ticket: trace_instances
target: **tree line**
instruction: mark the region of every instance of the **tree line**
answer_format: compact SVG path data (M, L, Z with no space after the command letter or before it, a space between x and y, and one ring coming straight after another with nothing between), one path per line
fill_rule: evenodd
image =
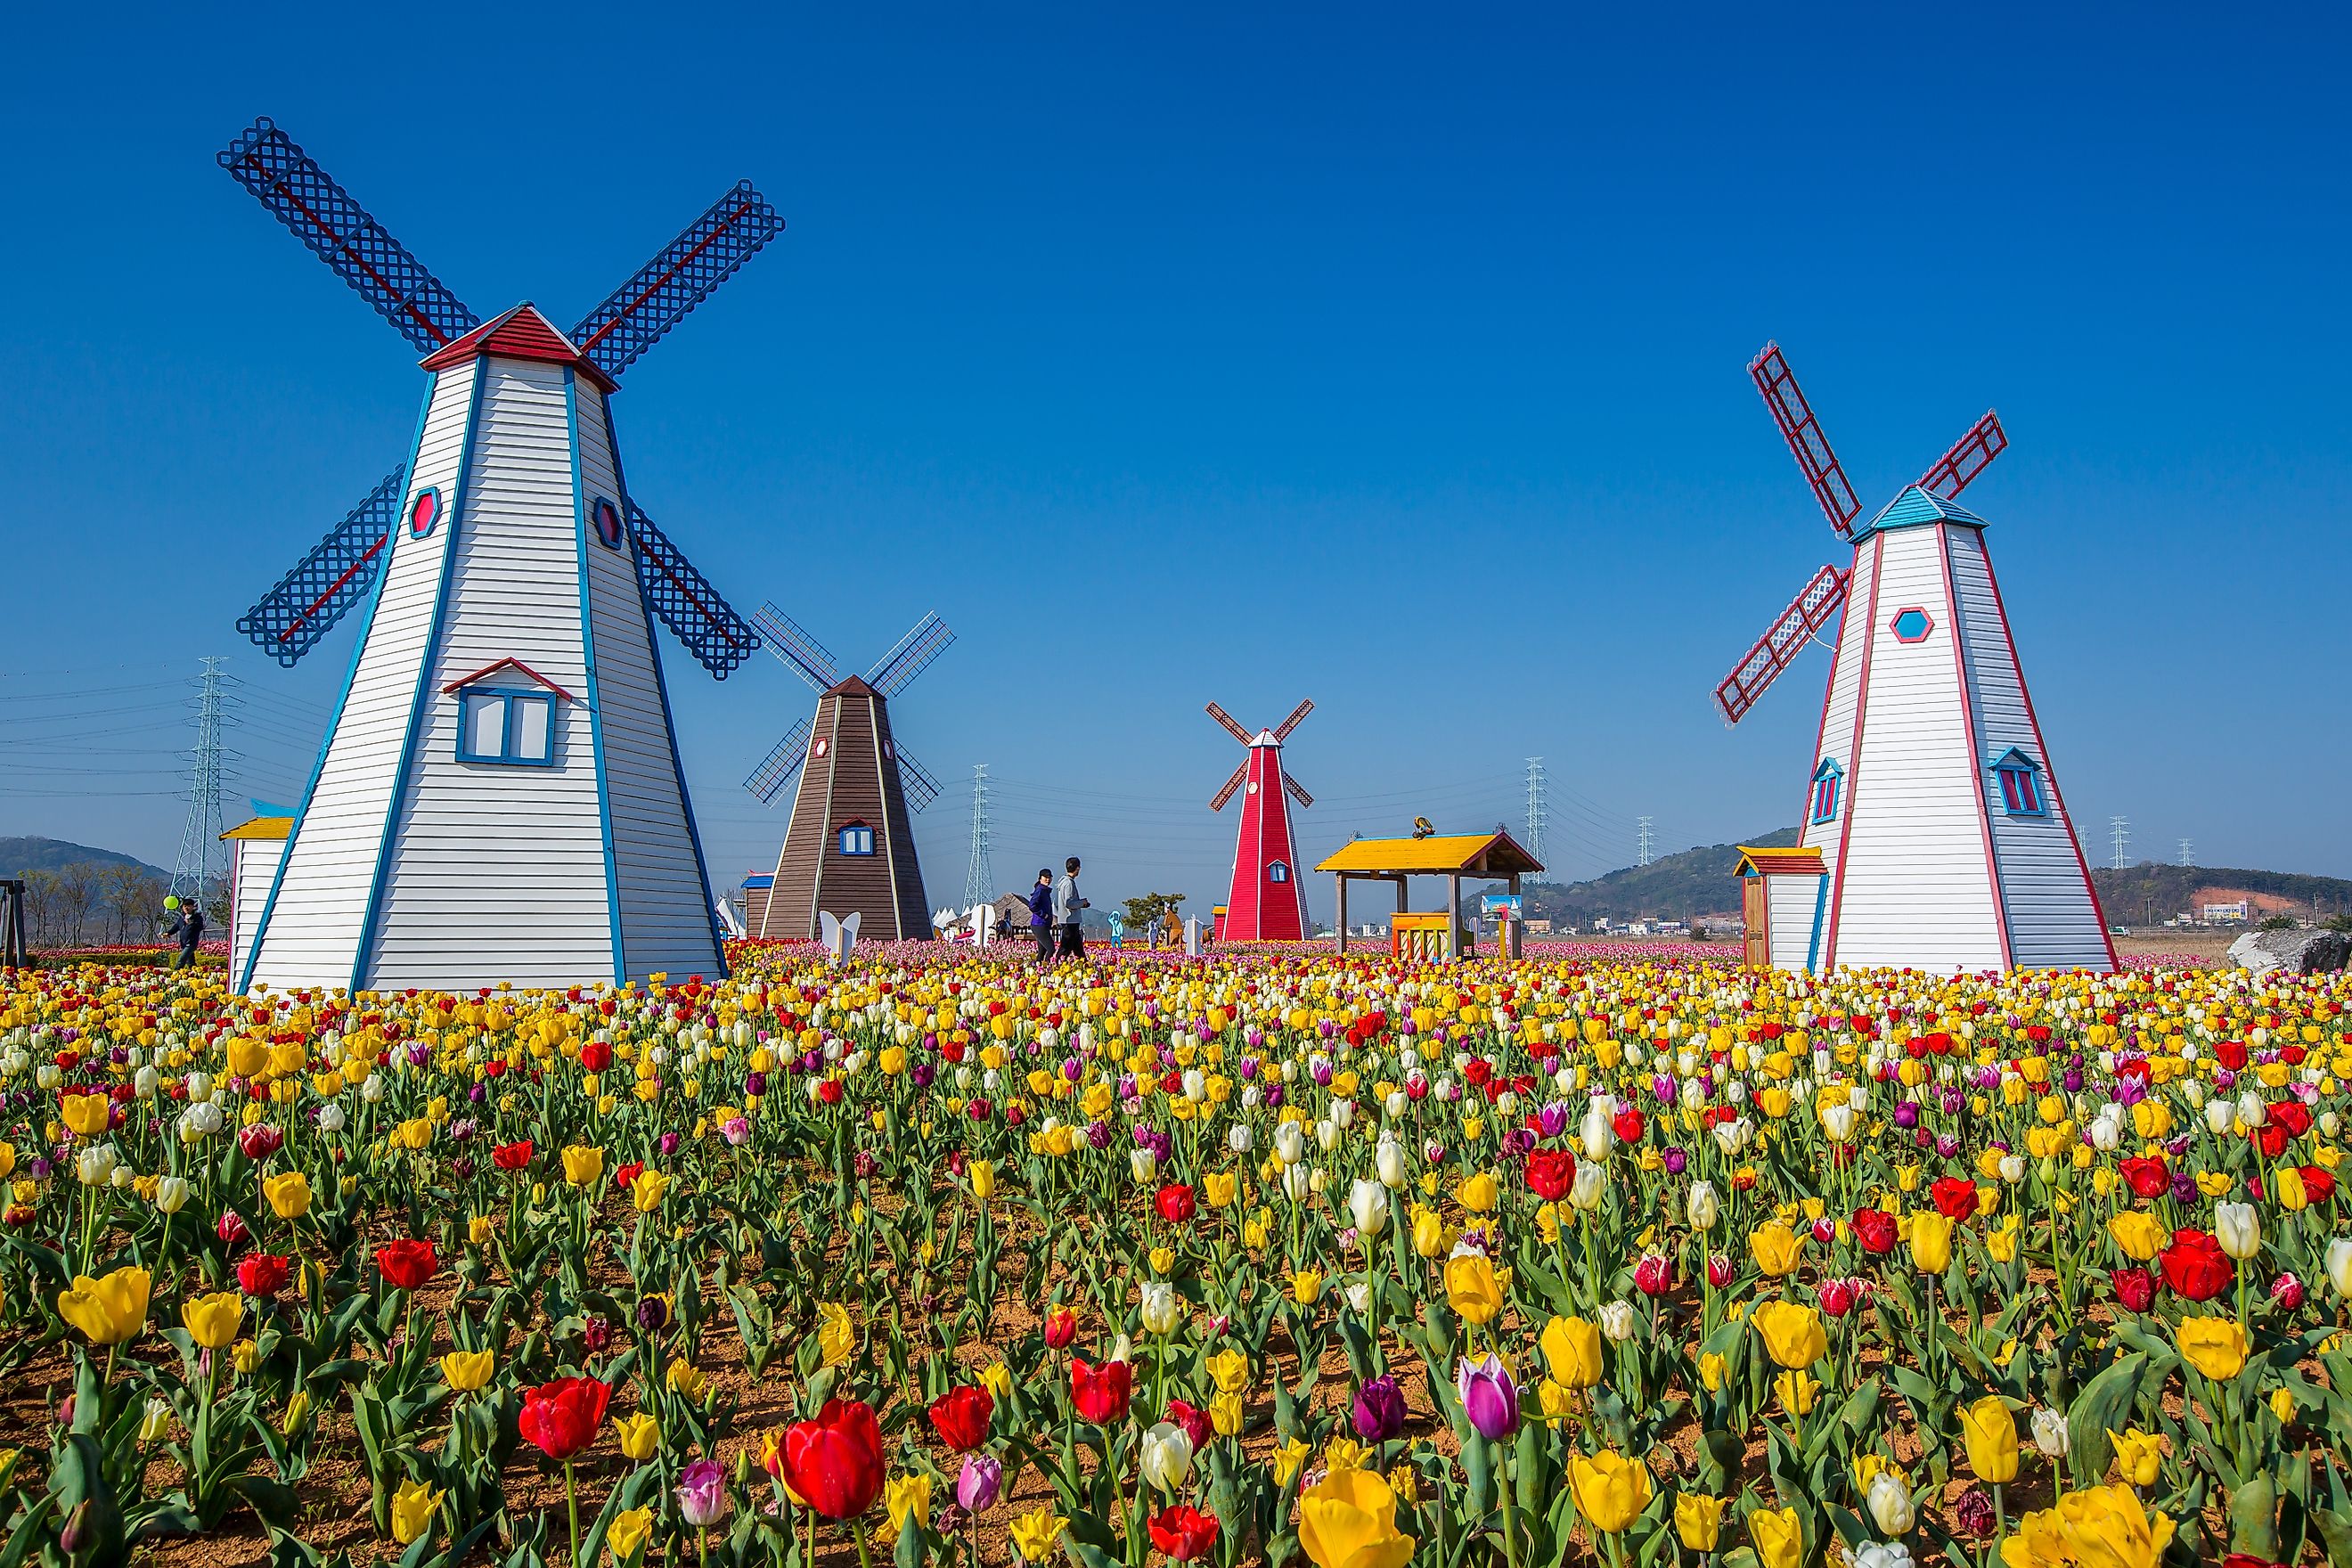
M28 869L17 874L24 884L28 943L37 949L154 942L165 914L164 901L169 890L166 879L148 868L133 865L76 862L52 869ZM226 935L226 902L225 888L209 889L203 903L212 935Z

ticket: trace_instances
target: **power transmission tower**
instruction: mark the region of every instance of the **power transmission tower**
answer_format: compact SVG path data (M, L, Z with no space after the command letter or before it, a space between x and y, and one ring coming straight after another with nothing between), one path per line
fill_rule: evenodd
M975 764L973 772L973 795L971 850L964 900L967 910L993 900L995 885L991 858L991 840L988 816L988 764Z
M2179 866L2185 868L2193 868L2195 864L2193 850L2193 841L2185 837L2178 840Z
M236 721L232 710L238 704L232 689L242 683L223 670L224 658L203 658L203 672L197 680L198 740L191 757L193 766L189 808L169 886L170 892L195 898L200 903L209 891L226 887L227 850L219 837L226 829L220 796L224 777L224 731Z
M2109 818L2112 850L2111 869L2126 868L2126 846L2129 839L2128 818L2121 816L2114 816Z
M1645 867L1652 863L1653 856L1654 837L1652 828L1653 817L1646 816L1638 817L1639 831L1637 855L1637 866Z
M1540 861L1542 855L1546 820L1546 773L1543 757L1536 756L1527 758L1527 786L1526 826L1528 839L1526 847L1530 854Z

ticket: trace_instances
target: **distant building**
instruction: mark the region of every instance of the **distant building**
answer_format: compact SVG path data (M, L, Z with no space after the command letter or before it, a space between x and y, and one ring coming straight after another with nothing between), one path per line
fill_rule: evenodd
M2208 902L2199 906L2199 917L2205 924L2244 924L2251 919L2252 901L2249 898L2232 900Z

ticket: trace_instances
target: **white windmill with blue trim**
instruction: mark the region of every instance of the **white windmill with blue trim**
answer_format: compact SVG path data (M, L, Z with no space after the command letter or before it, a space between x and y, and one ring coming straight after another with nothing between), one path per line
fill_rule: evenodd
M1725 721L1735 723L1833 617L1840 625L1796 848L1741 847L1748 963L1783 969L1906 966L1939 972L2116 967L2116 957L2024 680L1979 518L1954 500L2009 443L1990 411L1939 461L1864 523L1853 489L1777 344L1768 344L1749 371L1836 533L1853 546L1852 566L1824 565L1715 691Z
M261 648L291 666L355 608L362 626L348 678L234 984L373 989L573 984L724 971L720 934L674 737L651 622L657 615L714 677L723 679L761 641L650 521L630 493L609 416L620 374L784 226L751 184L740 183L566 334L527 302L482 322L277 127L262 119L221 153L218 162L423 353L430 382L408 458L237 624Z

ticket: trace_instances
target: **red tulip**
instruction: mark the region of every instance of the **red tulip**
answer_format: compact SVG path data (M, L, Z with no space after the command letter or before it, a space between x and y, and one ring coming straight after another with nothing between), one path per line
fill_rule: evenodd
M606 1384L593 1378L567 1377L525 1390L518 1424L520 1436L556 1461L569 1460L590 1446L604 1420L612 1390Z
M616 1167L613 1173L611 1180L614 1187L624 1192L633 1186L638 1176L644 1173L646 1167L644 1162L631 1162Z
M1661 1254L1648 1252L1638 1261L1634 1273L1634 1283L1643 1294L1655 1298L1670 1293L1675 1287L1675 1270L1673 1261Z
M2176 1231L2173 1243L2160 1251L2158 1259L2167 1284L2173 1291L2193 1301L2202 1302L2213 1299L2234 1281L2236 1265L2210 1234L2192 1229Z
M2300 1136L2310 1129L2313 1121L2312 1112L2300 1100L2285 1100L2268 1107L2269 1121L2282 1127L2290 1137Z
M1823 1280L1818 1290L1821 1310L1831 1318L1843 1318L1853 1309L1856 1300L1856 1289L1853 1280L1834 1278Z
M1628 1107L1617 1112L1612 1121L1612 1130L1619 1140L1627 1143L1639 1143L1642 1140L1645 1127L1643 1116L1638 1109Z
M941 1440L956 1452L966 1453L977 1449L987 1437L995 1404L987 1390L977 1386L954 1387L929 1405L929 1420Z
M1148 1521L1148 1530L1152 1544L1177 1563L1188 1563L1203 1555L1217 1542L1220 1522L1213 1516L1178 1503Z
M1885 1211L1864 1207L1853 1212L1850 1217L1850 1225L1864 1251L1874 1255L1885 1255L1893 1251L1897 1240L1897 1224L1893 1215ZM1971 1187L1971 1207L1975 1202Z
M1529 1152L1525 1160L1525 1179L1529 1189L1545 1201L1556 1203L1564 1197L1573 1184L1576 1163L1573 1154L1564 1150L1537 1150Z
M1957 1177L1937 1179L1931 1186L1931 1199L1936 1209L1947 1218L1958 1223L1974 1217L1979 1206L1976 1187L1971 1180Z
M1077 1317L1073 1310L1066 1306L1056 1306L1047 1313L1043 1335L1048 1348L1057 1350L1066 1348L1074 1342L1077 1327Z
M248 1160L258 1162L267 1158L283 1145L283 1135L276 1126L267 1122L257 1122L239 1129L237 1142L241 1151Z
M2305 1165L2298 1168L2308 1202L2314 1205L2324 1204L2334 1196L2336 1184L2336 1179L2329 1172L2314 1165Z
M235 1210L224 1210L216 1223L216 1236L232 1252L249 1239L249 1229L241 1216Z
M1081 1358L1072 1357L1073 1399L1077 1415L1083 1419L1105 1426L1124 1419L1129 1411L1131 1394L1131 1369L1128 1362L1115 1361L1092 1367Z
M1213 1433L1213 1423L1206 1411L1180 1399L1171 1399L1168 1404L1167 1420L1183 1429L1196 1452L1204 1448Z
M1171 1225L1181 1225L1192 1219L1196 1212L1196 1203L1192 1188L1187 1184L1169 1184L1161 1186L1156 1194L1155 1206L1161 1219Z
M2167 1192L2169 1186L2169 1174L2162 1159L2156 1157L2133 1157L2122 1160L2118 1166L2119 1172L2136 1194L2144 1199L2153 1199Z
M417 1239L401 1239L377 1249L376 1261L384 1279L395 1288L413 1290L429 1280L437 1270L437 1257L431 1243Z
M2137 1266L2112 1271L2110 1279L2119 1303L2128 1310L2142 1312L2147 1310L2152 1303L2156 1289L2154 1278L2147 1269Z
M583 1045L580 1055L581 1066L585 1072L601 1073L610 1067L614 1058L613 1048L609 1043L591 1039Z
M872 1408L862 1401L829 1400L814 1420L797 1422L787 1428L778 1456L781 1480L820 1514L836 1521L856 1517L870 1508L882 1490L884 1468L881 1436Z
M236 1273L241 1289L248 1295L260 1299L271 1298L284 1288L289 1278L289 1259L281 1256L255 1253L249 1255L239 1263Z
M2284 1156L2290 1136L2288 1128L2275 1120L2266 1121L2263 1125L2248 1129L2249 1139L2258 1148L2263 1159L2274 1161Z
M1707 1264L1707 1276L1710 1285L1717 1289L1727 1288L1732 1281L1735 1273L1734 1265L1727 1255L1717 1253L1710 1256Z
M519 1142L495 1146L492 1156L494 1167L502 1171L514 1172L527 1168L533 1155L533 1144L529 1139Z

